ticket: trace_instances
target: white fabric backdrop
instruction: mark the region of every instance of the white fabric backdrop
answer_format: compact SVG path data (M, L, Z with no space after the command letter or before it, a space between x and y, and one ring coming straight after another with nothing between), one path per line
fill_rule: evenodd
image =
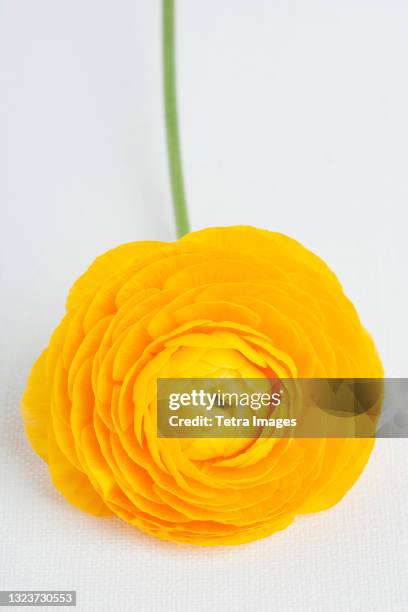
M406 440L380 440L364 474L343 502L326 513L298 519L292 527L268 539L238 548L196 549L157 542L117 521L92 519L66 504L50 485L44 464L28 449L20 424L19 403L29 368L61 316L68 286L99 252L130 239L173 239L161 103L159 3L146 0L0 1L0 159L2 330L0 461L0 589L77 589L79 610L213 610L400 611L408 609L407 456ZM406 313L408 309L406 224L408 121L408 5L403 1L374 2L366 0L300 1L230 0L179 1L178 68L182 136L188 196L193 226L247 223L289 233L320 254L338 274L378 344L388 376L408 376Z

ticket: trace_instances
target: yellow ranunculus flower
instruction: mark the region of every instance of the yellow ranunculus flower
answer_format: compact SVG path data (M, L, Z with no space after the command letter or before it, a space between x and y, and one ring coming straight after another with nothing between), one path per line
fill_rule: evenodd
M249 227L211 228L189 234L174 243L138 242L123 245L100 256L74 284L67 301L67 312L32 370L23 399L23 415L27 435L35 451L47 462L53 483L69 502L94 515L116 515L153 536L185 543L211 545L241 543L264 537L289 525L297 514L323 510L338 502L357 479L367 461L373 445L373 439L165 439L156 437L154 396L157 378L195 377L382 377L383 371L376 349L332 271L315 255L287 236Z

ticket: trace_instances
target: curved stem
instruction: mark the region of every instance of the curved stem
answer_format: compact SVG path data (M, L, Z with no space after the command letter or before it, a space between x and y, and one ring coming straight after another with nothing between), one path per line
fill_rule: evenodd
M179 138L177 111L175 69L175 45L174 22L174 0L162 0L163 38L163 67L165 115L167 138L167 147L174 213L178 237L190 231L188 217L184 187Z

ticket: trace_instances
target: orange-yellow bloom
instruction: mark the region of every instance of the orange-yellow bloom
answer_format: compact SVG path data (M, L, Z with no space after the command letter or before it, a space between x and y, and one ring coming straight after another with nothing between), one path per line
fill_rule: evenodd
M94 515L115 515L157 537L192 544L236 544L264 537L289 525L297 514L323 510L338 502L357 479L367 461L373 445L372 439L164 439L156 436L155 399L157 378L266 377L380 377L384 374L375 347L332 271L317 257L295 241L283 235L249 227L211 228L189 234L174 243L138 242L123 245L100 256L74 284L68 296L66 314L52 336L49 345L33 367L23 399L23 415L27 435L35 451L47 462L53 483L69 502Z

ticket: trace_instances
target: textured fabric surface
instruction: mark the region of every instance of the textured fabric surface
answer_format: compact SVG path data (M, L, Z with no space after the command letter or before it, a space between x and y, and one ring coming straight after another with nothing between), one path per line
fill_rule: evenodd
M118 611L267 612L404 612L408 609L407 440L379 440L361 479L340 504L323 514L299 518L288 530L267 539L237 548L195 549L159 543L115 520L94 519L69 506L51 486L45 464L28 448L21 426L19 404L30 367L62 315L66 290L96 255L125 241L149 239L174 240L165 152L161 98L159 2L141 0L102 1L2 0L0 4L0 184L1 222L0 509L0 589L77 589L80 612ZM376 341L388 376L408 376L406 315L408 303L405 263L408 257L406 164L408 79L406 67L408 6L405 0L373 3L366 0L307 1L180 0L178 66L183 151L193 227L246 223L290 234L324 258L335 271Z
M206 549L172 545L154 540L115 519L98 519L84 514L67 504L51 485L45 465L29 448L22 431L18 408L19 397L24 383L24 374L21 360L12 359L2 375L2 415L0 435L0 589L57 589L77 590L78 609L85 612L119 610L123 611L140 610L144 612L193 610L198 611L243 611L247 609L289 611L403 611L408 607L407 577L408 545L406 518L408 490L406 474L407 440L379 440L367 468L357 484L339 505L324 513L298 518L290 528L267 539L238 547ZM4 386L5 373L9 382Z

